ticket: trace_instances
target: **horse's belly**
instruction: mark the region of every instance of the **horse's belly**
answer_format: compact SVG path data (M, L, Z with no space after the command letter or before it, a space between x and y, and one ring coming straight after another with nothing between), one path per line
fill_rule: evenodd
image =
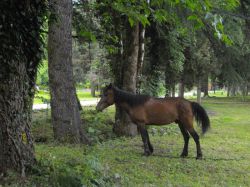
M167 103L163 101L156 101L158 102L153 101L152 102L147 104L146 112L147 120L146 124L165 125L176 121L178 117L178 114L175 104L169 103Z
M175 121L176 121L177 117L175 114L170 115L165 113L159 113L161 114L157 113L159 114L150 114L147 116L147 120L146 124L150 124L161 125L169 124Z
M169 124L175 121L176 120L170 119L161 119L157 118L159 119L149 119L146 124L149 125L151 124L156 125L164 125Z

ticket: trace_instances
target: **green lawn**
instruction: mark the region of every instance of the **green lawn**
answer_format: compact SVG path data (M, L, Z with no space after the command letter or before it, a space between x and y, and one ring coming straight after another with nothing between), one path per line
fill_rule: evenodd
M88 108L84 110L83 116L88 134L92 139L94 145L88 147L84 146L60 145L53 141L49 117L43 112L35 112L32 131L36 141L40 142L35 145L38 164L34 169L33 173L23 185L24 186L40 185L45 186L80 186L84 184L87 186L185 186L205 186L209 187L214 186L223 186L227 187L232 186L250 186L250 103L244 102L234 102L228 99L225 100L213 98L212 100L208 99L203 101L203 105L207 110L210 115L212 129L203 137L201 137L201 143L204 159L199 161L195 159L196 153L194 141L190 138L189 156L184 159L179 157L183 146L183 141L182 136L178 128L175 124L163 127L149 127L151 141L155 149L153 155L148 157L142 156L143 150L142 144L140 136L133 138L117 138L111 133L114 116L114 107L112 107L102 113L96 113L93 108Z
M34 104L42 104L48 102L49 102L50 98L50 95L48 91L44 90L40 90L36 92L34 100ZM77 90L77 94L79 99L82 100L91 100L95 98L93 96L92 98L90 91L87 91ZM96 92L96 95L100 94L98 93L100 92Z

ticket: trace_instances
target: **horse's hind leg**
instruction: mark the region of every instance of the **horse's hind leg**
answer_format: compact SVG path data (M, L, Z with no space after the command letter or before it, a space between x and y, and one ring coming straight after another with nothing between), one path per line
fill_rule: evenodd
M193 124L193 119L190 117L186 117L188 118L183 118L182 121L182 123L184 127L189 133L193 138L196 144L197 154L196 160L197 159L202 159L202 155L200 143L199 139L199 135L197 133L194 129Z
M190 134L193 138L196 144L197 151L197 155L196 159L202 159L202 153L199 139L199 135L197 133L194 129L190 129L188 130Z
M183 136L184 142L184 147L182 152L181 157L185 157L188 156L188 150L189 136L188 132L185 128L182 123L178 122L179 127Z
M152 145L149 140L149 137L148 140L148 146L151 153L151 155L154 151L154 149Z
M149 139L149 136L147 132L148 139L148 143L149 149L151 153L152 154L154 150L152 145Z
M144 155L147 156L148 156L153 153L153 147L150 142L148 133L144 125L138 125L138 128L141 134L142 139L144 146Z

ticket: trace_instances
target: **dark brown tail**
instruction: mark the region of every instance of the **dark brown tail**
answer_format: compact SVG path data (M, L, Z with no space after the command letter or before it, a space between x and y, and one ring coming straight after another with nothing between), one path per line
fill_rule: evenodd
M202 133L203 134L205 134L210 127L210 121L206 111L205 110L201 105L195 102L191 102L193 113L193 114L195 117L197 124L200 126L201 123Z

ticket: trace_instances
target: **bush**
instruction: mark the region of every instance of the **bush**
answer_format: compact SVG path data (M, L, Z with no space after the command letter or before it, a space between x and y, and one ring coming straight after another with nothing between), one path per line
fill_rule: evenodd
M112 182L110 176L103 176L103 168L98 159L98 158L92 155L88 155L90 149L83 147L61 146L54 146L40 145L36 147L37 151L38 162L36 166L32 170L33 175L32 176L31 182L33 185L52 186L68 187L69 186L73 187L84 186L109 186Z

